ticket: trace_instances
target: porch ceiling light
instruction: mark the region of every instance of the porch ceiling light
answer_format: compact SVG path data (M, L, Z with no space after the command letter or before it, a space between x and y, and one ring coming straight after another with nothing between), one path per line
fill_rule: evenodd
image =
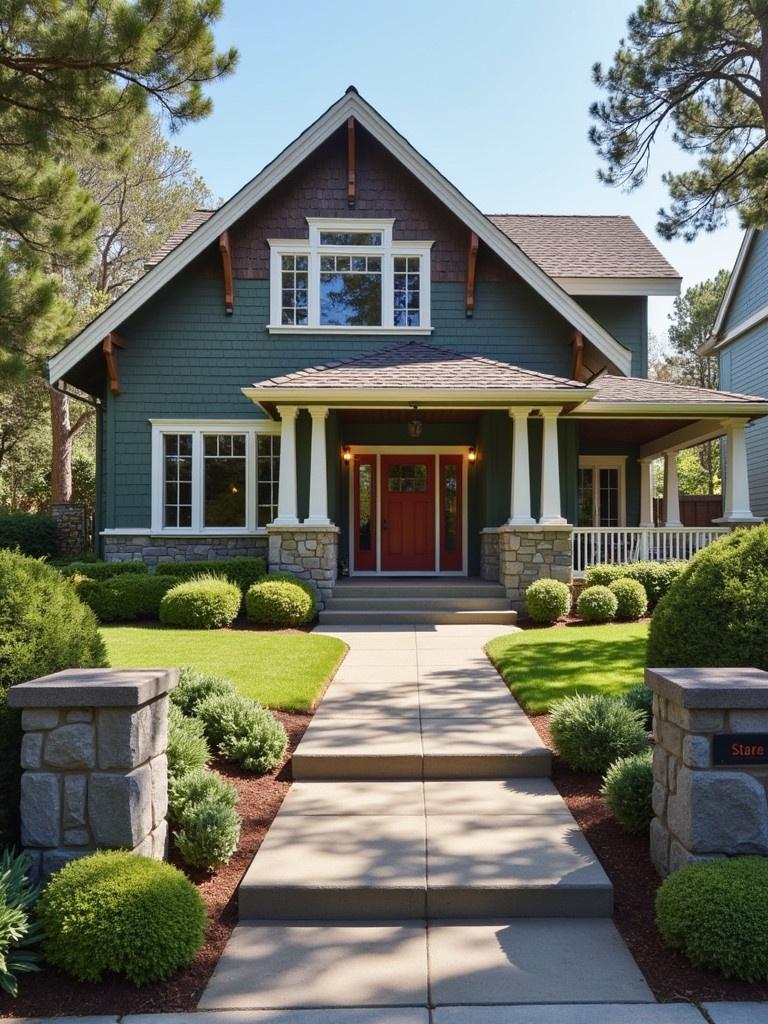
M410 437L415 439L421 437L423 428L422 422L418 417L414 416L415 417L408 422L408 433ZM413 405L412 407L415 413L419 407L417 405Z

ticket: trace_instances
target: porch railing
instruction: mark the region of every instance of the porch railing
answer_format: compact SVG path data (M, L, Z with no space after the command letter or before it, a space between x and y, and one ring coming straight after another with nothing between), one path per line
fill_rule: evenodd
M576 575L584 574L590 566L648 560L654 561L687 560L723 535L730 532L728 527L704 527L604 528L575 528L573 532L573 570Z

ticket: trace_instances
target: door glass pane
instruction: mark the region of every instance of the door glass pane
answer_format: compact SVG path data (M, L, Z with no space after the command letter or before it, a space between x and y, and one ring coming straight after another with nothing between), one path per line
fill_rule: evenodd
M456 463L445 463L443 469L443 544L446 551L455 551L458 547L458 467Z
M387 486L390 493L412 493L416 492L427 493L427 465L422 463L407 463L405 464L389 464Z
M369 552L372 548L372 522L373 466L369 463L361 463L358 469L359 517L358 526L359 550Z
M600 468L599 473L599 527L615 527L619 525L619 471L615 468Z
M593 489L593 472L592 468L579 468L578 475L578 525L581 527L592 527L594 524Z

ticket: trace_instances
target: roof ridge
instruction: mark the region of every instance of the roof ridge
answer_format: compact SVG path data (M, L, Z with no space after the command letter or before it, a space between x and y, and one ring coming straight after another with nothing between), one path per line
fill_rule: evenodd
M485 217L527 217L541 219L547 218L572 219L619 219L628 220L635 223L634 218L629 215L610 214L596 213L598 214L578 213L506 213L486 213Z

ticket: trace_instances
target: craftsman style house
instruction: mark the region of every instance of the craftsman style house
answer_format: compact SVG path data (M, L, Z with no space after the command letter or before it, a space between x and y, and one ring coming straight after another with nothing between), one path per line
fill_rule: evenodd
M141 279L49 362L52 384L92 396L98 403L98 537L106 559L217 558L237 553L269 555L270 568L300 572L327 597L339 572L355 575L468 575L501 581L514 604L529 581L541 575L569 579L594 561L689 555L735 521L750 520L744 433L752 418L768 414L768 400L650 382L647 377L647 296L678 294L679 276L628 217L484 215L352 88L237 194L216 211L199 211L172 237ZM724 522L707 530L681 528L674 457L678 450L721 434L727 436L729 474ZM666 457L666 524L653 527L652 462Z
M746 232L710 337L700 352L718 359L721 387L728 390L743 391L768 398L768 231L751 229ZM749 475L749 494L754 514L768 519L768 418L751 423L746 435L746 444Z

